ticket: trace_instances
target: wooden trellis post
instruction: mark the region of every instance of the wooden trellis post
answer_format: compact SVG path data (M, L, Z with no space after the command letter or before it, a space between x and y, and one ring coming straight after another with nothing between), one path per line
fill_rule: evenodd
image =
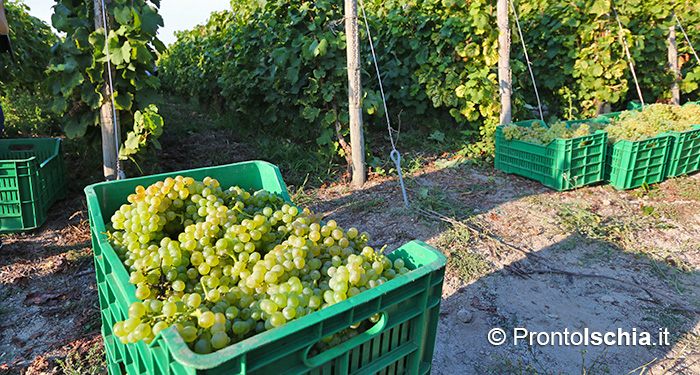
M512 87L512 80L510 64L510 54L511 38L509 24L509 15L508 0L498 0L497 7L497 21L499 32L499 55L498 70L499 88L501 104L500 124L508 124L512 122L512 109L511 105Z
M680 77L680 71L678 61L678 57L676 39L676 24L670 26L669 30L668 45L669 43L668 54L669 67L674 76L674 80L671 87L671 104L676 105L680 105L680 91L678 86L678 82Z
M357 0L345 0L345 24L347 43L347 66L349 90L349 101L350 135L352 154L352 186L357 187L361 187L365 182L365 156L362 120L361 95L362 95L360 75L360 62L358 26Z
M105 180L115 180L119 178L117 165L118 161L118 147L117 142L121 139L119 133L119 116L114 114L117 110L113 106L111 98L113 87L110 87L108 77L109 71L105 62L103 77L105 81L105 85L102 90L103 103L100 110L100 119L102 140L103 160L103 169ZM96 30L105 26L105 34L108 35L110 29L109 22L109 15L103 15L103 6L102 1L105 1L105 7L112 0L93 0L95 15L94 21ZM107 25L104 25L104 19L107 19ZM112 74L114 74L114 68L112 68Z

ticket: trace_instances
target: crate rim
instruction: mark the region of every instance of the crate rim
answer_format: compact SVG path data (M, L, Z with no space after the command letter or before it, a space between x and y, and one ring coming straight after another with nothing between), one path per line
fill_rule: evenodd
M571 138L565 138L567 139L559 138L554 139L545 145L526 141L519 139L504 140L507 142L520 142L546 148L554 143L559 142L573 141L578 140L582 138L589 137L604 133L607 134L607 132L603 130L596 130L594 133L577 137ZM510 124L504 125L497 125L496 135L499 135L505 138L503 134L503 127ZM518 123L511 123L519 126ZM542 121L540 120L531 120L534 121ZM531 121L530 119L525 121Z
M167 172L152 175L133 177L123 179L108 181L104 181L87 185L83 190L86 195L95 195L95 189L102 186L111 185L125 181L135 182L140 181L151 180L155 178L162 179L169 177L174 177L185 173L202 172L215 168L219 168L237 165L254 164L261 164L272 167L275 169L276 174L280 174L278 167L274 164L263 160L247 160L247 161L218 165L214 166ZM284 184L285 190L282 195L285 200L290 201L291 200L286 189L286 184ZM283 181L280 177L279 181Z
M0 143L16 143L39 140L43 142L45 140L52 140L57 142L54 149L55 151L50 157L43 161L39 162L39 159L37 155L33 155L29 158L15 159L4 159L0 160L2 162L31 162L34 158L39 164L39 168L40 167L44 167L47 163L55 158L60 157L61 146L63 142L63 138L57 137L49 137L45 138L0 138Z

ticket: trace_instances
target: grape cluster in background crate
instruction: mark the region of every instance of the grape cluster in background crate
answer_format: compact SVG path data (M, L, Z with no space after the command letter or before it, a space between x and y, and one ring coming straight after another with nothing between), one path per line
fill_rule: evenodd
M605 180L618 189L627 189L640 186L645 183L662 182L665 178L693 172L700 169L700 105L689 103L683 106L674 106L662 104L647 105L637 109L604 115L596 119L558 122L549 127L537 120L520 122L499 127L496 138L496 168L535 179L558 190L570 189ZM580 179L586 175L584 169L564 177L568 184L552 184L532 176L531 170L541 165L562 170L576 167L576 159L572 165L556 161L556 165L547 165L537 153L529 156L527 149L533 149L544 155L547 147L555 141L569 140L577 144L572 151L583 150L591 144L580 138L600 131L606 133L608 145L601 160L595 159L595 163L602 162L605 166L604 176L600 179Z

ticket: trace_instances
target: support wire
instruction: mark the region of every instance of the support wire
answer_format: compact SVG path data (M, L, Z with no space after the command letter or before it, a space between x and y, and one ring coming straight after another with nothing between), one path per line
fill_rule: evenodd
M697 54L695 49L693 47L692 43L691 43L689 38L678 18L676 14L674 14L675 20L676 18L677 23L681 30L690 48L699 64L700 64L700 59Z
M611 1L611 7L615 15L621 34L623 44L631 71L634 79L637 91L640 101L641 105L644 106L644 102L639 84L637 78L629 49L626 40L624 32L620 19L613 3Z
M400 154L396 148L395 145L392 133L393 129L391 127L389 114L382 82L377 60L367 19L363 0L360 0L360 3L365 24L376 72L384 107L392 150L390 154L391 159L394 161L397 169L403 195L403 199L407 208L409 204L404 183L400 164L401 158Z
M527 64L528 68L533 84L534 90L536 95L540 117L543 123L545 122L543 115L542 107L536 84L534 74L532 70L532 65L529 58L523 36L518 17L513 1L509 1L514 14L519 34Z

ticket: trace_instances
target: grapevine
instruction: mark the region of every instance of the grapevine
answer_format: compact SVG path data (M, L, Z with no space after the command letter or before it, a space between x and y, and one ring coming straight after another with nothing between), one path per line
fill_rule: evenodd
M155 104L159 101L160 80L149 72L153 70L157 55L165 51L165 46L156 36L158 28L164 24L158 12L159 0L105 1L105 8L111 28L105 37L105 27L95 30L94 13L95 3L81 0L59 0L55 6L51 22L58 31L66 33L65 37L55 43L51 50L52 55L47 68L48 76L43 85L53 97L52 111L65 116L64 132L69 139L83 137L89 131L94 131L93 125L100 126L100 107L111 98L105 92L106 81L105 68L108 58L111 62L115 108L119 110L119 121L123 127L122 132L125 136L120 141L119 158L123 160L131 157L149 143L160 149L157 137L162 133L163 121Z
M333 219L323 224L318 216L306 209L302 210L263 190L251 193L238 187L223 190L217 180L208 177L201 181L180 176L160 181L146 188L138 186L111 218L108 230L110 242L130 273L129 282L136 286L135 297L140 300L129 305L128 318L115 324L112 331L122 343L150 342L164 329L174 326L191 349L200 354L210 353L258 333L269 330L339 302L382 284L409 271L402 259L392 261L366 244L370 236L354 228L342 229ZM360 332L380 317L376 314L368 321L360 322L347 329L323 339L315 350L337 345Z

